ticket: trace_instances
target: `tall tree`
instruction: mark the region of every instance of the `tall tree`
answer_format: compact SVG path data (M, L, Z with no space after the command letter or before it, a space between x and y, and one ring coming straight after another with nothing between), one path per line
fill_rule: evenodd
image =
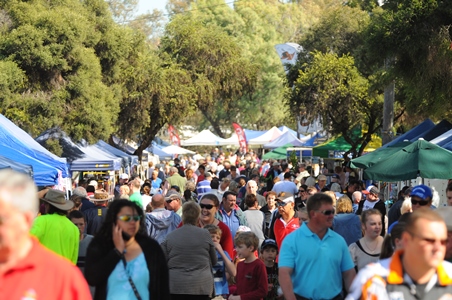
M334 135L342 135L351 146L350 150L344 154L344 159L350 152L355 157L361 154L371 137L381 125L382 97L374 94L369 94L369 83L359 72L355 66L353 58L346 55L339 57L335 54L316 52L312 54L312 61L301 70L299 76L294 85L294 89L288 103L295 113L302 113L310 122L320 116L324 128ZM352 134L354 127L367 125L367 132L360 137L356 137Z
M197 107L211 124L218 135L224 136L221 126L221 120L218 115L213 114L215 108L222 107L226 112L240 98L253 90L257 67L242 56L242 50L233 37L229 36L217 26L211 26L207 27L201 22L188 15L177 15L167 26L165 35L162 39L161 50L166 53L180 65L182 69L186 70L190 75L196 91L196 103Z
M391 80L398 82L406 98L404 103L411 114L440 118L450 116L452 105L449 99L452 89L452 59L450 21L452 17L452 3L448 1L438 1L434 0L422 1L411 1L407 0L397 1L387 0L384 5L384 11L372 14L372 21L366 33L369 54L382 58L394 58L393 68L389 70L388 74Z

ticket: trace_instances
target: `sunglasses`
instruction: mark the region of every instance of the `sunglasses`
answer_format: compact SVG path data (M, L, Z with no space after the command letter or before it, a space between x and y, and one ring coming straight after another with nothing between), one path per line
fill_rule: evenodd
M206 204L200 203L200 205L201 209L206 208L204 209L210 210L215 206L211 204Z
M429 201L420 201L411 199L411 201L412 205L416 205L419 204L420 206L424 206L428 205Z
M118 219L125 222L129 222L133 220L136 222L140 221L141 217L140 215L121 215L123 216L118 216Z
M319 212L326 216L327 216L331 215L335 213L335 209L331 209L333 210L329 210L317 211Z
M427 243L433 245L437 242L441 242L439 243L443 246L446 246L448 241L448 239L439 240L435 239L426 238L421 236L408 231L409 234L415 237L416 237L421 240L426 242Z
M170 199L165 201L167 202L165 203L169 203L168 204L175 200L176 199Z
M303 193L307 191L304 190L299 190L299 193Z
M278 207L284 207L289 203L284 202L280 201L282 202L277 202L274 204Z

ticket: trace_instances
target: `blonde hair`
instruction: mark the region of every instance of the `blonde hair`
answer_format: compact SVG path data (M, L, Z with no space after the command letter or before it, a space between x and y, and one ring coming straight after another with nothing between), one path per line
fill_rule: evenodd
M402 215L409 212L412 212L412 208L411 197L408 197L404 199L400 209Z
M352 213L353 211L353 209L352 204L350 199L347 195L343 195L337 200L337 204L336 207L337 213Z
M196 187L195 183L191 181L187 181L185 185L185 190L189 190L193 192L194 191Z

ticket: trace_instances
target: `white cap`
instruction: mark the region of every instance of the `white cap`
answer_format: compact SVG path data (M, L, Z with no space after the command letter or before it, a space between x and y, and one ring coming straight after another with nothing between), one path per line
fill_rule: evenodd
M124 173L122 173L119 178L120 179L129 179L129 178L128 174Z
M90 186L93 186L97 188L98 184L99 183L95 180L91 180L89 183Z

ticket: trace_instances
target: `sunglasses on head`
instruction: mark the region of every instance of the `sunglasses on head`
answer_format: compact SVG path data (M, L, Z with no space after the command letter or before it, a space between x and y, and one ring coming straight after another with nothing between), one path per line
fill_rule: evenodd
M327 216L331 215L335 213L335 209L331 209L333 210L329 210L317 211L319 212L326 216Z
M141 219L141 216L139 215L121 215L123 216L118 216L118 219L125 222L129 222L133 220L137 222Z
M411 199L412 206L413 205L415 205L420 204L418 205L423 206L428 205L429 201L421 200L422 201L416 200Z
M200 205L201 209L205 208L205 209L209 210L213 208L215 206L211 204L206 204L200 203Z

